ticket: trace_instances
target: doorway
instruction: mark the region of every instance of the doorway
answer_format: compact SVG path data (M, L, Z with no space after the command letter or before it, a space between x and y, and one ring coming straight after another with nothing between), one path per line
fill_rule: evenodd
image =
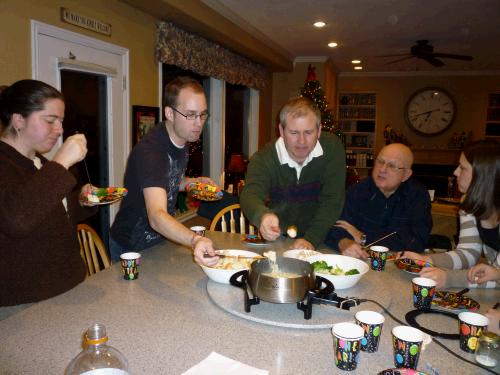
M68 70L61 70L61 91L66 99L63 141L68 137L78 132L84 134L87 140L87 146L88 152L85 159L85 163L77 163L71 170L78 182L77 187L89 183L98 187L105 187L109 186L108 134L106 125L107 119L107 84L105 76ZM107 245L109 234L109 206L101 206L97 214L84 221L96 230Z
M123 178L127 160L131 146L130 114L129 109L129 53L128 49L64 29L32 20L31 24L32 34L32 78L43 81L51 85L69 95L72 79L68 80L63 89L64 76L75 73L80 82L73 90L83 89L87 79L95 81L92 89L97 95L99 105L94 104L95 108L102 107L104 112L97 112L98 132L93 133L85 130L85 134L89 142L95 137L95 143L89 146L88 158L94 158L94 153L107 156L107 164L96 168L89 166L89 173L93 184L103 186L123 186ZM106 209L107 213L98 219L106 223L108 228L114 219L119 206L111 205ZM73 103L66 103L66 117L74 105L78 106L79 99ZM65 133L70 136L78 128L68 129L69 124L65 121ZM80 126L87 125L88 119L83 119L86 114L86 109L82 113ZM54 147L51 153L44 155L50 160L59 147ZM82 170L84 182L87 182L86 172ZM107 230L102 230L103 237L107 238ZM99 229L103 223L94 228ZM62 144L62 136L59 143Z

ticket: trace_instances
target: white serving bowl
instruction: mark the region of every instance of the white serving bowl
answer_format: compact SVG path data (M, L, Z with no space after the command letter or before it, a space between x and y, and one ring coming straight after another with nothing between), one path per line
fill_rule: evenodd
M220 283L229 284L229 280L232 275L240 271L245 269L249 269L249 267L238 269L222 269L209 267L204 265L200 265L203 270L210 280ZM243 256L252 257L261 256L260 254L253 252L244 250L232 249L228 249L224 250L219 250L217 251L226 255L237 256Z
M319 252L314 250L302 249L292 249L284 252L283 255L285 257L297 259L302 260L306 260L311 256L315 255L319 255L323 254Z
M315 255L306 259L311 264L317 261L325 261L329 266L333 266L337 265L345 271L355 268L359 271L359 274L353 275L347 275L339 276L317 272L316 275L329 280L333 283L335 290L338 290L350 288L357 284L363 275L369 271L369 266L363 261L359 259L347 256L332 254L323 254L319 255Z

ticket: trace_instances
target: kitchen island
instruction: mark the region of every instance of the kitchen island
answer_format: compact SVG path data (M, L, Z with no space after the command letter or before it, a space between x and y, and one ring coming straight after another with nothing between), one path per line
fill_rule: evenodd
M111 345L120 350L128 360L132 374L181 374L205 358L213 351L249 365L268 370L270 374L323 374L340 373L334 363L332 334L329 329L300 329L272 326L244 319L223 310L212 301L207 292L207 278L200 267L194 263L190 249L167 241L143 252L138 281L123 280L120 264L115 264L108 269L88 278L81 284L66 293L31 306L0 322L0 374L62 374L66 366L81 349L81 334L94 323L98 322L106 325ZM413 309L411 298L411 275L399 270L390 261L382 274L370 270L359 283L379 283L381 288L389 288L392 297L389 310L402 321L406 312ZM489 372L458 360L432 342L420 356L419 369L425 370L428 363L441 374L488 374ZM382 333L379 351L372 354L362 353L356 374L375 374L384 369L393 368L391 329L398 324L385 314L386 318ZM261 253L272 248L280 252L285 244L282 240L268 248L247 246L241 242L239 235L217 232L207 232L218 249L239 248ZM457 333L457 321L447 317L433 314L419 317L420 324L439 331ZM467 294L481 303L481 312L486 312L499 298L498 290L475 290ZM332 323L346 320L346 312L331 306L318 306L322 309L330 309ZM473 355L460 351L457 341L440 339L444 344L465 359L473 360ZM357 308L378 310L377 306L367 302ZM349 290L337 292L342 296L349 295Z

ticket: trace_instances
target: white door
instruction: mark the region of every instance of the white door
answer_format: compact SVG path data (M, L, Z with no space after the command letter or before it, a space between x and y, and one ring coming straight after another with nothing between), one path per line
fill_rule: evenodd
M111 186L123 186L123 179L127 158L130 151L130 130L128 80L128 50L124 48L89 37L35 21L31 21L32 35L32 75L33 79L41 80L61 90L60 73L61 65L65 65L63 69L79 71L103 75L107 76L107 127L108 139L110 140L108 157L109 163L109 180ZM111 205L110 217L111 223L116 215L117 206ZM48 159L52 157L56 148L47 155Z

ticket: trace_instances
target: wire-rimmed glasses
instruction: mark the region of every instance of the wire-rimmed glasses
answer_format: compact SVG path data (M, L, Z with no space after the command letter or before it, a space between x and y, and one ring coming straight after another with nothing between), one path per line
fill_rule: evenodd
M198 117L203 121L207 120L209 116L209 114L208 112L196 113L191 113L185 114L177 110L176 108L172 107L171 107L173 110L182 116L187 120L193 121L197 119Z
M408 168L403 167L399 167L391 161L387 161L381 158L376 158L375 161L376 165L380 166L378 167L382 167L385 165L388 170L392 172L397 172L397 171L406 169Z

